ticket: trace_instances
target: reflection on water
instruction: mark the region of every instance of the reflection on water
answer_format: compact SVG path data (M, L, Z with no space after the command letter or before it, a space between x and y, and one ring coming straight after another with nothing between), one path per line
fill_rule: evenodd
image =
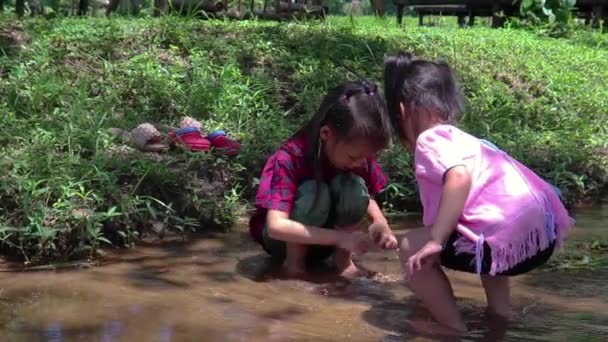
M578 210L575 216L577 227L573 232L572 237L575 239L595 239L602 238L606 239L608 227L608 205L592 208L586 208Z
M103 266L85 270L22 273L0 272L0 341L103 341L366 341L402 341L437 340L436 336L412 332L415 325L428 332L435 329L429 314L402 284L399 267L394 252L368 254L360 263L377 274L373 277L348 282L330 275L322 268L312 280L298 281L283 278L280 272L250 240L244 230L229 235L143 245L134 250L113 252ZM450 272L459 305L467 320L470 333L460 341L608 341L608 273L575 274L537 271L515 279L512 289L517 317L510 325L484 313L485 300L483 290L475 276ZM605 207L577 215L576 239L608 237L605 225L608 215ZM400 227L412 228L413 222L404 222Z

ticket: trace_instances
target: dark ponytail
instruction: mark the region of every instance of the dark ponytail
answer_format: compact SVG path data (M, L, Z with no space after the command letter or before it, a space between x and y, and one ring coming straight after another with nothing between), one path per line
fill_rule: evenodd
M397 136L402 139L405 138L405 133L402 128L401 108L400 107L402 100L401 92L405 75L414 59L410 53L404 52L399 52L401 53L387 57L384 63L384 89L386 98L387 108L393 129Z
M407 107L411 113L417 113L421 110L433 110L440 113L442 119L447 122L455 124L459 118L464 106L464 96L450 66L444 62L434 62L416 58L409 53L402 52L386 58L384 65L384 72L385 90L388 113L395 133L402 139L407 139L403 126L400 104Z

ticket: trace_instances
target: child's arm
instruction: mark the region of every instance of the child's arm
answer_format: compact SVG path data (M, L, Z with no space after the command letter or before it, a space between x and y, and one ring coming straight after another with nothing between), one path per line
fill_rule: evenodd
M443 246L456 227L458 220L462 214L467 198L468 198L471 185L471 176L467 169L463 166L456 166L445 172L445 177L442 194L440 200L437 219L431 229L431 241Z
M370 199L367 212L369 218L372 222L373 223L385 225L387 229L391 230L388 226L388 222L376 201L372 199Z
M463 166L457 165L445 172L445 178L440 201L437 219L431 228L430 235L430 240L415 254L409 257L407 271L410 275L414 272L420 270L423 262L429 257L440 254L451 233L455 230L458 220L461 215L468 197L471 185L471 176L467 169Z
M388 180L381 167L375 158L369 161L368 173L365 178L367 188L371 198L370 198L367 210L367 214L371 224L368 228L369 234L376 245L381 248L388 249L397 249L398 243L393 233L388 224L388 222L377 202L372 197L386 187Z
M347 232L330 229L308 226L290 219L288 213L277 210L269 210L267 216L267 227L269 236L274 239L298 244L333 245L349 250L357 254L365 253L369 247L369 241L360 235Z

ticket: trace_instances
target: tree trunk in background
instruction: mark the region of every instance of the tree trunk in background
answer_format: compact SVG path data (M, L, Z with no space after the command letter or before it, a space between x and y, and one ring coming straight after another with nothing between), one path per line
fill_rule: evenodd
M89 0L80 0L79 3L79 7L78 14L79 16L83 16L87 14L89 5Z
M109 3L106 11L106 15L109 16L111 13L116 11L118 7L119 4L119 0L109 0Z
M157 17L161 15L162 14L166 14L167 8L167 0L154 0L154 7L155 5L154 12L154 16Z
M592 11L592 27L595 28L599 28L602 19L604 14L603 13L603 9L602 5L598 4L593 6Z
M37 15L44 15L44 8L41 0L29 0L28 2L30 10L30 15L33 17Z
M60 0L52 0L51 3L51 8L54 10L57 15L60 11Z
M16 5L15 11L18 17L22 17L24 16L25 8L25 0L16 0Z
M381 16L379 17L383 17L385 13L385 11L384 0L370 0L371 2L371 6L375 14Z
M396 4L397 8L397 14L396 12L397 18L397 22L400 27L402 26L402 21L404 9L404 5L402 4Z
M99 8L101 4L100 3L98 0L94 0L91 4L91 16L93 17L97 17L98 11Z
M4 0L0 0L0 12L3 12L4 10Z

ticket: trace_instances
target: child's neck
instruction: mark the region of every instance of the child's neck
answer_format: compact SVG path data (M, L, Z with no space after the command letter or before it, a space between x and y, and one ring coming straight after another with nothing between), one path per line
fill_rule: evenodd
M447 121L431 118L430 118L422 122L420 122L416 130L415 140L413 146L415 146L418 139L423 133L431 129L441 125L445 125L449 123Z

